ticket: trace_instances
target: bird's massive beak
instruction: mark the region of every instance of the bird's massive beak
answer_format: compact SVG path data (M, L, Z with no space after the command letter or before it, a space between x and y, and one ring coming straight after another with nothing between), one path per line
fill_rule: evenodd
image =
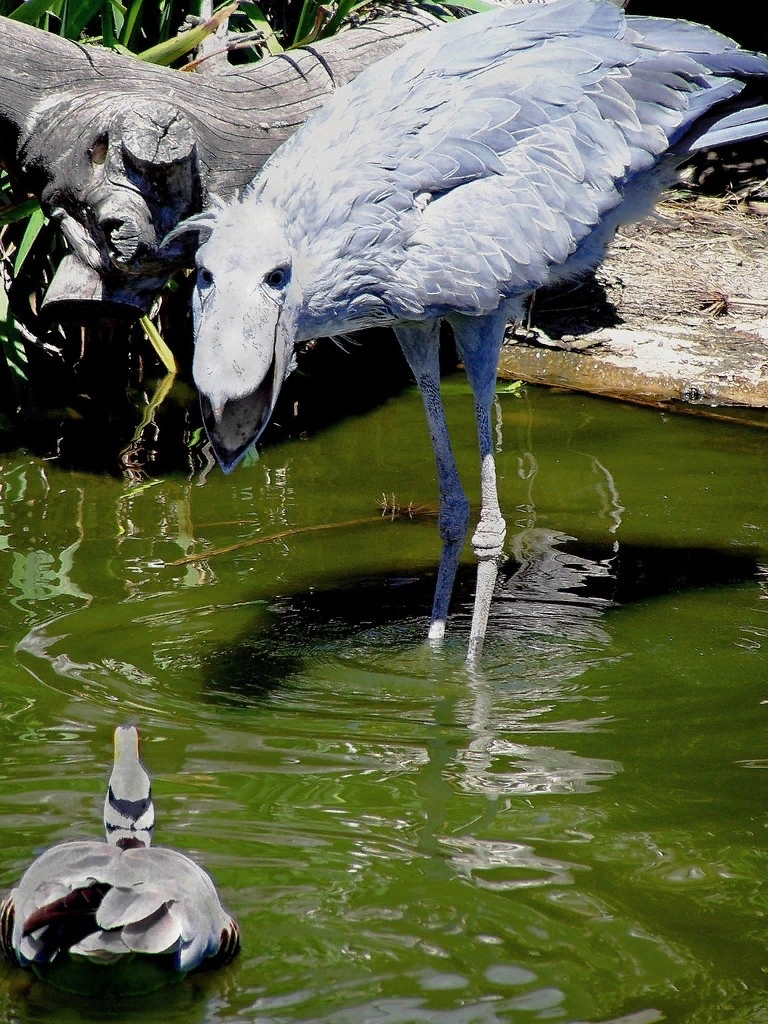
M200 400L202 415L205 428L217 459L224 472L230 472L260 435L268 422L283 380L283 367L278 364L278 359L274 356L263 379L254 391L239 398L225 399L223 404L213 405L210 397L201 391Z
M230 472L259 437L268 423L284 380L292 367L293 337L282 307L273 302L261 300L238 318L228 317L225 323L208 316L205 309L196 310L196 342L193 373L199 392L204 425L217 459L224 472Z

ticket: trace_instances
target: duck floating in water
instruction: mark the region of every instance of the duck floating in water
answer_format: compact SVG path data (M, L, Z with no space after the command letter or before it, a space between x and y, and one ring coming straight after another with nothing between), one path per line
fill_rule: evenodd
M187 973L197 968L222 965L234 958L241 944L238 925L221 903L210 876L190 857L171 849L151 846L154 818L150 778L139 759L139 734L133 726L118 726L114 735L114 762L104 806L106 840L67 841L56 845L35 860L0 906L0 949L7 959L44 975L46 966L67 957L99 963L123 962L139 953L163 957L176 972Z

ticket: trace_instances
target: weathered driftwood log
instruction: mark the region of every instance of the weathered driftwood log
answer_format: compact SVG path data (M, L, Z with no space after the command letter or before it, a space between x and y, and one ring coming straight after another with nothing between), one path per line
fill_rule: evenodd
M24 188L41 197L45 212L58 221L70 247L45 295L49 313L69 302L97 301L138 313L146 311L157 290L175 267L192 264L188 239L160 251L161 239L179 220L203 208L210 193L226 198L249 182L270 154L339 86L419 32L438 23L427 14L408 14L368 24L308 47L214 75L182 73L120 55L103 48L82 45L0 17L0 161L13 168Z

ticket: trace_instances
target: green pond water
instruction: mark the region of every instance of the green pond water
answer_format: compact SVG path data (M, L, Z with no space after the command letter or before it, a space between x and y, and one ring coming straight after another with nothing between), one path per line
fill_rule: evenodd
M438 546L434 516L381 516L375 503L383 491L401 505L432 506L435 476L418 396L413 390L308 439L277 444L227 478L217 469L130 485L117 479L70 471L23 453L3 457L0 475L0 826L0 887L12 886L33 856L55 841L99 834L114 725L134 721L154 784L158 841L190 852L209 869L244 931L244 950L231 966L142 997L114 999L108 973L91 1000L58 992L17 969L0 967L0 1020L55 1022L90 1020L473 1024L538 1021L709 1024L768 1022L767 857L768 561L768 431L532 389L499 395L495 415L500 494L509 529L482 665L470 672L464 664L472 591L472 556L468 545L446 643L437 651L424 644ZM459 466L474 506L479 492L472 406L461 377L448 382L446 403Z

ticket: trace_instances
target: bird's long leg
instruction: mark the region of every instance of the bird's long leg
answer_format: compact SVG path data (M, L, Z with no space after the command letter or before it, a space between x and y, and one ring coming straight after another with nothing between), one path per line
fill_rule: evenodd
M501 514L498 498L495 465L492 450L492 438L490 412L495 386L498 357L504 334L507 313L503 310L486 317L467 317L457 315L449 318L475 400L475 408L481 464L481 516L471 542L478 562L476 590L467 659L473 661L479 658L482 648L506 530L506 524Z
M395 328L396 335L417 382L422 398L436 464L439 492L439 530L442 541L442 549L428 637L433 641L440 641L444 636L447 613L457 568L468 525L469 503L462 489L448 434L440 392L439 375L439 320L422 324L400 325Z

